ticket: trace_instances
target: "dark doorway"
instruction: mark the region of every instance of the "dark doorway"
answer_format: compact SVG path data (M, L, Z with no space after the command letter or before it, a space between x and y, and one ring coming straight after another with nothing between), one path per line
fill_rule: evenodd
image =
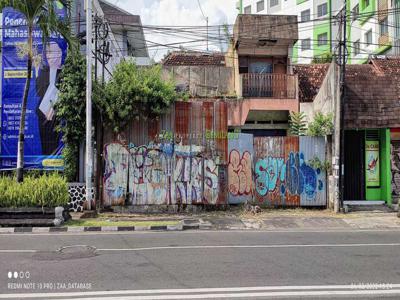
M241 132L244 133L253 134L254 137L258 137L285 136L287 135L287 131L284 129L242 129Z
M345 167L344 170L344 200L365 200L365 135L364 131L359 131L351 130L349 131L345 131L345 140L344 149L345 147L344 162Z

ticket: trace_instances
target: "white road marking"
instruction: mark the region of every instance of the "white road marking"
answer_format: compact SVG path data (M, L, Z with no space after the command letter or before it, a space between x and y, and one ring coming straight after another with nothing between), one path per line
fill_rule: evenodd
M304 286L274 286L252 287L211 288L175 289L134 290L114 291L75 292L61 293L4 294L0 295L0 299L47 298L45 299L64 297L80 297L69 299L84 300L82 299L90 300L103 299L116 300L133 299L131 300L142 299L195 299L218 298L237 298L260 297L281 297L318 296L351 295L357 296L364 295L400 295L400 284L388 284L392 289L377 289L365 290L353 285L326 285ZM97 296L94 298L87 298L91 296Z
M35 253L41 250L23 250L17 249L19 250L0 250L0 254L3 253L16 253L14 254L21 253Z
M392 246L400 246L400 243L375 243L373 244L282 244L260 245L211 245L177 246L164 246L156 247L134 248L108 248L104 249L100 248L96 251L108 252L117 251L137 251L160 250L180 250L191 249L189 250L198 249L215 249L222 248L220 249L231 248L245 248L249 249L256 248L302 248L325 247L369 247Z
M400 243L360 243L356 244L282 244L260 245L203 245L181 246L157 246L153 247L133 248L97 248L96 251L105 252L114 252L137 251L160 250L181 250L206 249L224 249L228 248L235 249L255 249L260 248L264 249L269 248L304 248L331 247L335 248L346 247L386 247L384 246L393 247L400 246ZM0 250L0 254L5 253L36 253L42 251L47 251L49 250L19 249L15 249L13 250Z

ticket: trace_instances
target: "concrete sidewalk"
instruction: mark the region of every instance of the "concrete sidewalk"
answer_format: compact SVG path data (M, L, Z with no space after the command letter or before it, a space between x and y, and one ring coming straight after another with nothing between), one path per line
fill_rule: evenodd
M68 226L68 223L63 227L45 228L26 227L16 228L0 228L0 233L42 233L87 232L146 231L171 231L194 230L236 230L297 231L361 230L400 229L400 219L395 212L357 212L345 214L336 214L328 210L311 210L301 209L279 210L264 210L260 213L254 214L238 209L224 211L205 212L196 214L173 214L169 215L163 214L120 214L110 213L100 214L97 218L83 219L92 223L91 225L75 226ZM147 226L140 226L141 222L150 224ZM136 224L131 226L127 225L128 221Z
M194 214L148 215L142 214L131 215L111 214L102 214L101 217L116 221L133 219L138 220L179 220L185 228L190 229L217 230L253 229L272 230L324 230L347 229L389 229L400 228L400 218L398 218L396 212L355 212L344 214L336 214L329 210L299 209L272 209L262 210L261 213L253 214L240 208L234 208L226 211L205 212Z

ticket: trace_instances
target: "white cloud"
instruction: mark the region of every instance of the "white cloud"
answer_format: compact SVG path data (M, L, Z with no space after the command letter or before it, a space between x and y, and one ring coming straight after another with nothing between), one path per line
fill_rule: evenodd
M190 30L193 33L183 33L174 31L167 34L165 30L161 31L165 34L157 33L152 30L145 30L146 40L161 44L165 44L178 43L175 45L170 45L177 48L182 41L182 47L202 50L206 50L206 31L205 27L206 23L199 8L197 0L120 0L114 1L117 5L130 12L141 16L143 25L172 26L200 26ZM236 0L199 0L205 15L209 18L209 24L210 28L209 35L210 39L209 44L209 49L216 50L220 48L220 44L218 40L218 29L212 25L229 24L233 24L235 20L237 12L235 8L235 4ZM169 50L148 42L150 56L154 56L157 61ZM204 41L193 43L195 39L203 39ZM220 36L224 37L223 29ZM174 51L174 48L169 49Z

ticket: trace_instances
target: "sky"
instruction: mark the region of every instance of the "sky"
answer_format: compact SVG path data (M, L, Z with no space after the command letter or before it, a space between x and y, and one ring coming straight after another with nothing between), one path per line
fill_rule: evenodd
M158 61L167 53L168 49L152 43L165 44L177 43L169 47L170 51L176 50L180 45L190 50L206 50L207 46L206 37L206 23L199 6L200 4L205 16L209 18L209 36L211 41L209 41L209 49L215 51L224 50L226 44L220 42L218 37L221 36L222 41L226 36L222 27L219 32L215 25L229 24L233 24L237 15L236 4L236 0L133 0L108 0L112 3L131 13L141 15L142 25L173 26L204 26L194 29L185 29L196 33L188 34L188 33L176 35L176 30L174 35L166 34L165 30L157 33L152 30L145 30L145 37L148 41L149 53L150 57ZM201 41L192 42L197 39Z

